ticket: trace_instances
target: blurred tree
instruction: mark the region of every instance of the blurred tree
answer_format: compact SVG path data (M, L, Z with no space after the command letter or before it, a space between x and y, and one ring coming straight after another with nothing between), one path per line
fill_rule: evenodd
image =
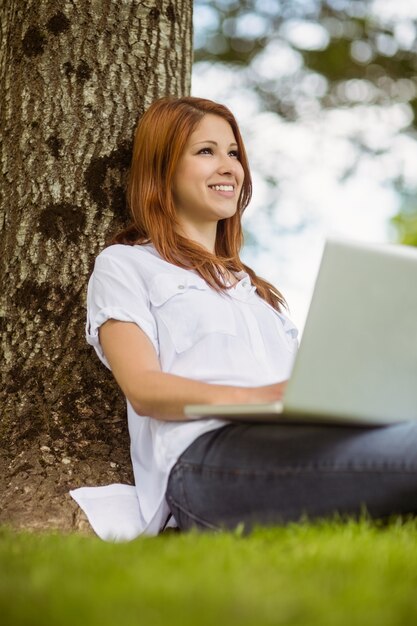
M417 7L415 2L401 5L383 0L195 0L195 63L221 63L239 73L245 86L253 90L263 108L291 121L314 117L320 111L328 109L378 106L382 108L397 104L406 120L401 132L414 138L417 127ZM347 164L343 176L353 175L362 154L383 154L384 148L374 146L369 138L362 134L351 139L359 156L355 165ZM393 224L400 229L402 240L415 221L401 212ZM415 193L415 181L404 181L400 193Z
M289 117L297 117L300 94L300 80L312 74L319 74L326 82L320 82L320 91L315 94L313 88L309 95L317 97L322 106L352 106L357 102L370 104L399 102L408 104L413 113L417 113L417 60L416 56L417 30L411 13L400 19L393 10L391 16L378 16L375 10L375 2L360 0L311 0L307 1L287 0L195 0L195 62L213 61L246 68L247 78L264 99L268 109ZM291 60L290 75L284 75L273 66L277 54ZM264 58L269 48L271 52L269 60L272 67L262 67L254 62ZM363 82L356 90L348 89L351 80ZM412 122L417 128L417 120L415 115Z

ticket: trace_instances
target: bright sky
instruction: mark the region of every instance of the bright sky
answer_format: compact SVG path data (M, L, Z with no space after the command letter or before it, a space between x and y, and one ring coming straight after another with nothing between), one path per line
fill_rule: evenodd
M410 112L407 106L398 104L383 107L356 105L351 108L322 111L311 98L302 122L288 122L271 113L261 112L256 95L243 87L239 74L219 65L201 63L194 66L192 94L213 99L229 106L238 119L249 155L254 181L253 200L244 217L244 227L261 241L261 249L245 246L242 257L256 272L276 285L284 294L289 304L291 317L301 330L304 325L325 239L332 235L361 241L378 242L392 241L396 236L388 221L399 209L400 199L391 182L399 173L411 184L417 185L417 141L399 132L410 123ZM265 58L259 61L257 71L273 72L275 76L296 70L298 63L297 54L277 43L281 50L265 51ZM306 24L304 34L311 40L311 47L320 46L320 32ZM399 12L401 2L390 3L379 0L376 4L381 12L390 10L394 5ZM378 148L385 151L378 156L361 152L358 142L373 149ZM293 38L299 37L304 28L301 23L291 25ZM279 187L273 187L267 181L268 176L278 179ZM320 79L316 78L316 83L305 88L320 90ZM351 81L350 90L362 88ZM404 83L404 89L414 87ZM404 25L403 36L408 36Z

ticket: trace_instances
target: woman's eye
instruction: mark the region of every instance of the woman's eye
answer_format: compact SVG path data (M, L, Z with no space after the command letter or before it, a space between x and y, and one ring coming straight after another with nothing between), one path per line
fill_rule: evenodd
M198 154L208 154L213 155L214 153L213 149L209 147L207 147L200 149L198 152ZM227 154L232 157L238 159L239 159L239 154L237 150L232 150Z

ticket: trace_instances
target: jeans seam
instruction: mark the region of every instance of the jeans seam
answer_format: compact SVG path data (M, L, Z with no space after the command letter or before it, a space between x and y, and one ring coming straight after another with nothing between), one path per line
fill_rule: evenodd
M194 521L195 521L208 528L215 530L220 530L219 526L213 525L213 524L189 511L189 505L184 486L183 474L184 476L183 467L184 463L180 462L182 463L176 465L171 473L172 477L175 473L175 477L178 482L181 495L186 506L182 506L172 495L171 493L167 494L167 497L169 504L172 504Z
M321 463L306 465L294 465L282 466L273 470L256 470L240 468L235 468L231 469L206 466L182 461L182 466L194 472L201 472L224 475L245 476L255 476L264 477L294 473L323 472L333 472L353 473L357 472L376 473L383 473L390 471L400 474L411 474L417 472L417 465L381 464L336 464L332 463L326 464Z
M192 513L180 504L171 496L170 499L171 503L178 508L181 512L185 513L188 517L194 521L198 522L202 525L208 528L215 530L220 530L220 527L215 525Z

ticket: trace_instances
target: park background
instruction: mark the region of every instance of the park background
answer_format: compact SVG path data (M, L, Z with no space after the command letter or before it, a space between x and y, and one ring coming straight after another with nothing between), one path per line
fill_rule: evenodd
M254 195L244 218L246 241L242 255L245 262L278 287L286 297L292 318L302 332L326 236L333 236L371 243L394 242L417 244L417 131L416 0L343 0L288 2L280 0L194 0L194 41L195 59L192 78L192 95L211 98L229 106L240 123L253 172Z
M108 20L125 45L125 7L150 10L143 20L152 38L157 20L169 32L188 31L188 24L164 2L165 14L155 10L161 1L48 2L4 2L6 43L10 50L11 84L36 106L17 108L8 134L11 173L13 159L16 175L4 177L13 188L4 205L8 217L1 223L19 225L4 230L5 277L17 276L17 290L9 288L0 323L11 339L13 364L0 391L9 412L3 414L0 465L3 479L0 494L0 616L4 626L151 624L270 626L332 626L356 624L400 626L417 623L417 521L398 517L382 522L335 520L258 530L247 538L239 532L214 534L170 533L121 545L108 544L79 532L86 529L64 499L75 478L95 484L127 479L127 444L123 438L124 406L102 392L110 383L91 359L80 330L85 315L80 294L74 290L75 276L84 290L88 262L103 243L100 238L108 228L119 200L111 196L125 163L124 134L114 121L118 85L126 86L112 64L116 56L97 28L103 7L120 20ZM236 112L246 140L254 172L255 196L245 218L245 260L285 291L294 320L302 326L325 236L331 233L360 240L417 243L416 192L416 0L211 0L194 0L195 48L192 93L221 100ZM164 50L178 75L159 72L174 91L186 91L189 55L176 59L175 50ZM75 169L62 167L64 146L77 146L77 195L71 196ZM43 170L55 182L63 172L71 189L48 186ZM40 345L37 318L41 312L47 339ZM106 83L106 90L93 91L97 75ZM84 133L70 132L74 121L85 124ZM93 109L99 123L88 125ZM22 266L31 281L22 283ZM78 54L82 46L90 66ZM145 75L153 85L155 70Z
M77 528L81 522L67 493L78 486L132 481L124 398L111 376L93 356L84 336L86 287L96 256L128 218L124 189L131 156L133 130L141 114L156 97L195 93L224 102L237 114L246 141L254 177L254 197L243 218L246 241L242 259L286 294L292 319L302 331L325 239L330 234L368 242L394 241L417 244L416 167L417 60L416 49L417 0L126 0L67 0L59 5L48 0L11 1L1 5L0 94L2 193L0 197L0 314L1 386L0 470L4 478L0 492L0 521L26 528Z

